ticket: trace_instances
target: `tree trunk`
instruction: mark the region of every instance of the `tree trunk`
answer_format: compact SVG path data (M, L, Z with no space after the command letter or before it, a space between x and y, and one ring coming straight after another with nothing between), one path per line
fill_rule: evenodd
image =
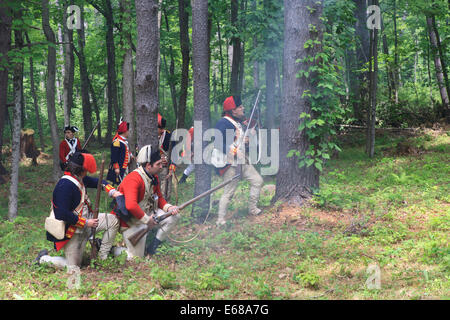
M200 121L202 125L202 132L194 131L195 141L202 141L203 134L210 126L210 103L209 96L210 92L209 81L209 47L210 41L208 27L208 0L192 0L192 36L193 58L193 72L194 94L194 121ZM195 164L195 183L194 192L196 196L210 189L211 185L211 172L210 167L206 164ZM210 198L209 196L196 203L193 209L196 217L204 218L209 210ZM202 154L195 153L196 160L202 160ZM206 147L207 143L202 142L203 146L202 151Z
M232 95L240 95L239 86L239 77L241 61L240 62L241 56L241 41L239 37L234 34L231 40L233 49L232 54L232 67L231 72L230 91ZM239 7L238 0L231 0L231 25L237 30L239 29L238 16L238 9Z
M13 123L12 148L11 171L11 179L9 199L9 204L8 217L9 221L13 221L18 216L18 193L19 175L20 153L21 120L23 91L23 61L15 63L14 68L13 76L14 92L14 104ZM15 45L17 49L21 49L23 46L23 40L21 31L14 31L15 37Z
M30 88L33 100L34 107L37 125L38 127L40 142L41 150L44 150L45 146L44 140L44 136L42 128L40 115L39 110L39 105L37 96L36 92L36 88L34 80L34 72L33 59L31 54L29 58L30 76ZM25 35L28 45L32 44L31 43L27 33L25 33Z
M223 94L225 90L224 83L224 62L222 44L222 38L221 33L220 22L218 18L217 21L218 35L219 47L220 65L220 74L221 86L221 90L222 94Z
M140 149L147 144L157 147L159 143L157 131L158 98L159 50L159 37L158 0L135 0L136 11L137 31L136 71L137 72L135 85L136 95L136 120L137 143Z
M378 29L374 28L373 29L370 34L370 46L369 69L369 103L367 115L367 132L366 151L370 158L373 158L374 154L375 140L375 129L376 101L377 88L378 66ZM378 0L374 0L372 5L378 5Z
M178 117L178 108L176 91L175 64L172 45L169 45L170 66L169 68L168 77L169 81L168 82L170 90L174 112L175 116ZM170 30L169 23L166 10L164 8L164 14L166 29L168 33L169 34L170 34ZM167 62L166 65L167 67Z
M281 106L280 135L280 156L279 171L277 175L275 201L283 199L295 204L301 204L312 196L312 189L319 187L319 172L315 166L298 168L299 158L295 156L288 158L287 155L290 150L298 150L303 157L311 144L304 130L299 132L298 128L301 122L299 115L303 112L311 114L311 103L307 98L303 98L301 93L307 90L314 92L314 88L306 77L297 77L300 70L307 70L313 63L298 63L297 60L316 55L322 49L317 46L305 49L303 44L313 36L313 40L322 41L322 23L320 19L322 12L322 2L311 0L304 1L290 0L284 0L284 6L290 10L284 10L284 25L285 29L283 62L283 102ZM313 33L309 31L309 25L314 25L319 32Z
M70 124L71 111L73 107L73 94L74 72L74 68L75 60L74 62L73 43L73 30L67 28L67 6L64 6L63 23L64 61L64 69L63 92L64 123L65 126L69 126ZM73 1L65 1L64 3L68 5L73 3Z
M117 84L117 77L115 67L115 54L114 35L113 30L114 26L114 22L113 13L110 0L105 0L105 14L107 30L106 35L107 61L108 74L107 81L108 105L108 113L114 111L115 117L115 123L118 124L120 120L120 113L118 105ZM110 136L112 132L108 132L107 137L107 141L111 141ZM111 117L107 118L110 122Z
M441 43L436 21L434 14L432 17L432 22L433 30L435 34L436 38L436 43L440 58L441 58L442 72L444 77L446 89L447 91L447 96L450 95L450 88L446 61L444 52L443 47Z
M366 23L367 19L367 0L354 0L356 5L356 10L355 14L356 18L356 24L355 29L357 42L356 51L356 64L357 70L363 69L368 62L369 56L369 46L370 48L369 34ZM356 82L355 91L352 95L354 103L353 104L353 115L357 122L363 123L363 110L364 112L367 94L368 72L359 72L358 81Z
M190 48L189 31L189 14L187 10L189 6L189 1L185 0L178 0L179 17L180 35L180 44L182 59L182 68L181 75L180 94L178 108L178 128L185 128L185 118L187 98L188 93L189 81Z
M90 101L89 92L89 83L88 72L84 52L85 42L84 19L84 9L85 8L81 7L81 28L77 30L78 34L78 49L77 54L79 62L80 75L81 85L81 91L83 116L84 136L84 140L86 140L91 132L93 127L92 120L92 109Z
M46 97L49 123L51 131L51 136L53 147L53 179L56 183L60 177L59 156L59 152L58 148L59 144L58 131L56 116L55 101L55 85L56 63L55 35L50 26L49 17L49 0L42 0L42 25L47 41L53 44L48 46L47 69Z
M123 58L122 73L122 84L123 112L124 120L130 124L129 132L130 131L128 140L132 151L134 153L136 142L135 117L134 106L134 84L133 55L131 46L132 42L131 33L127 31L123 34L126 50ZM127 25L131 25L131 0L121 0L121 8L125 15L124 21Z
M441 97L443 109L443 116L445 117L450 116L449 102L449 98L445 84L442 63L437 44L437 37L434 31L433 26L433 20L431 16L426 18L428 28L429 36L431 47L431 53L433 54L437 81Z
M89 86L90 96L91 96L95 111L96 115L96 120L97 122L101 120L100 115L100 111L97 100L96 95L94 89L92 85L92 81L88 78L89 82ZM102 140L101 121L98 126L97 131L98 135L97 136L97 140L99 144L102 144Z
M3 133L5 121L5 116L7 112L7 99L8 77L8 67L9 63L8 60L7 55L10 49L11 41L11 25L12 21L11 10L4 2L0 6L0 64L3 68L0 68L0 161L2 155L3 137Z
M399 78L400 78L399 73L400 73L398 45L397 21L397 9L396 4L397 6L396 0L393 0L394 11L393 12L394 37L394 65L393 69L394 83L393 90L394 88L394 97L395 105L398 105L399 101L399 99L398 92L400 83Z

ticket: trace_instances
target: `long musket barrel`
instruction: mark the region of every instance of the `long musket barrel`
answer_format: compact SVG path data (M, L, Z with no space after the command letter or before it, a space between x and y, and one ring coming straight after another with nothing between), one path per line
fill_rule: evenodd
M84 150L88 144L92 137L95 131L99 125L100 124L100 120L99 120L96 125L91 132L84 144L82 148Z
M102 160L100 168L99 179L98 177L97 191L93 218L96 219L98 218L100 201L101 194L102 188L103 175L105 160L105 156L103 152L102 156ZM96 228L93 228L93 236L91 254L91 258L95 258L97 255L97 249L95 244L95 240Z
M178 207L181 210L193 203L205 197L223 187L230 183L234 180L240 176L240 174L233 176L232 178L205 192L184 203ZM128 239L134 247L135 246L143 236L153 228L147 226L147 228L136 232L128 238ZM166 213L157 218L154 220L158 223L171 216L172 215L171 211L170 211Z

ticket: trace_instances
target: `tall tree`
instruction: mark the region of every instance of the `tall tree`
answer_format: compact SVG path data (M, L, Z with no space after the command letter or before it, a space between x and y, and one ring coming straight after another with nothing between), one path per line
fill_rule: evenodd
M50 25L49 14L49 0L42 0L42 25L46 39L49 43L48 47L47 66L47 72L46 95L48 115L48 119L51 131L51 137L53 148L53 179L56 183L60 176L59 157L59 152L58 148L59 144L58 133L58 129L56 117L55 100L55 87L56 65L56 51L55 46L56 40L55 35Z
M85 53L84 54L85 42L84 15L84 9L81 5L80 12L80 21L81 19L80 27L77 31L78 35L78 50L75 50L78 57L79 63L80 76L81 84L81 91L83 116L84 136L86 140L91 132L93 127L92 120L92 109L89 94L89 80L87 67Z
M20 151L21 123L21 119L23 100L23 58L18 58L19 62L16 62L14 66L13 78L14 88L14 109L13 124L12 147L11 172L11 181L9 199L8 219L12 221L17 217L18 211L18 191L19 177ZM14 32L16 49L20 50L23 46L23 40L22 31L16 30ZM21 15L20 11L16 14Z
M64 50L64 68L63 91L63 97L64 119L64 125L69 127L70 121L71 111L73 107L73 94L74 72L74 64L75 66L73 47L73 30L68 28L67 23L67 9L69 4L73 4L73 0L69 1L64 1L65 7L64 5L63 24L63 38L64 42L63 46Z
M275 33L273 29L269 23L266 29L264 42L265 40L266 53L265 68L266 90L266 103L265 126L268 130L274 128L275 123L274 121L275 111L276 109L275 102L276 86L275 88L276 80L276 70L278 61L274 53L276 45L274 38ZM272 0L264 0L264 8L265 12L273 14L273 11L277 9Z
M370 33L370 42L369 65L369 102L367 114L367 130L366 151L370 158L374 157L375 137L375 123L377 96L378 72L378 29L375 27L373 27ZM373 0L371 4L378 6L378 0Z
M159 5L157 0L135 0L137 28L136 74L135 82L136 102L136 117L137 143L139 148L149 144L156 147L159 145L157 132L158 94L159 54L159 47L160 43L159 32L159 16L158 18Z
M106 37L107 58L108 74L107 82L108 102L108 108L114 111L115 115L115 120L117 124L120 119L120 113L118 104L117 85L117 76L115 68L115 57L114 30L114 20L112 7L111 0L105 0L105 14L107 30ZM108 135L109 138L109 132Z
M33 57L31 53L29 57L30 79L30 86L33 102L35 113L37 125L39 133L40 143L41 149L44 150L45 145L44 140L44 136L42 128L41 119L39 111L39 107L34 78L34 66ZM25 33L26 41L27 39L27 43L30 47L31 43L31 42L29 38L28 33Z
M131 0L121 0L122 22L123 22L122 35L123 37L122 42L124 50L122 69L122 88L123 112L124 120L130 124L130 132L128 140L130 144L130 149L135 150L136 141L134 97L134 80L133 59L131 29Z
M289 9L284 11L284 25L285 29L283 63L283 102L281 106L280 135L280 157L279 170L276 182L276 194L273 200L285 199L297 204L301 204L312 195L312 189L319 187L319 170L314 166L303 166L299 169L299 160L297 156L287 157L290 150L298 150L303 157L311 144L305 130L299 131L298 128L302 121L299 117L301 113L312 114L310 101L302 95L306 91L314 92L314 88L306 77L297 77L301 70L308 70L315 62L307 62L299 63L298 61L317 54L321 49L321 45L305 46L305 42L309 40L321 42L323 25L320 19L322 12L322 2L314 0L299 1L295 0L284 0L284 6Z
M370 42L368 30L366 26L367 18L367 0L354 0L356 6L355 9L355 13L356 21L355 30L357 42L356 49L356 66L359 76L355 86L355 91L353 94L353 108L354 118L361 123L363 122L363 115L364 107L367 97L368 72L361 70L366 69L369 57Z
M5 116L7 112L7 99L8 77L8 53L10 49L11 41L11 33L12 15L12 11L7 2L1 2L0 5L0 160L1 158L3 142L3 132L5 120Z
M178 128L185 128L185 120L187 97L188 93L189 81L190 50L189 29L189 15L188 11L189 7L189 0L178 0L179 21L180 31L180 44L182 59L182 66L181 77L180 92L178 108Z
M450 116L449 97L445 82L443 67L441 57L438 46L438 40L437 35L433 26L433 16L429 14L426 18L430 43L431 47L431 52L434 58L435 72L440 93L442 102L444 116Z
M210 93L209 74L209 67L210 55L209 44L210 46L209 29L208 0L192 0L192 37L193 59L193 74L194 96L194 121L199 121L202 125L202 132L194 131L194 143L202 143L202 151L206 147L207 143L202 141L203 134L210 126L210 102L209 97ZM210 167L206 164L195 164L195 181L194 194L198 195L210 189L211 185L211 172ZM196 216L201 218L205 217L209 210L210 197L209 196L196 203L194 210ZM202 153L194 153L194 156L201 161Z
M231 39L233 51L232 49L232 64L230 86L230 90L231 94L236 95L240 95L239 86L239 78L241 62L241 40L238 34L239 26L238 16L239 16L239 0L231 0L231 24L233 28L233 35Z

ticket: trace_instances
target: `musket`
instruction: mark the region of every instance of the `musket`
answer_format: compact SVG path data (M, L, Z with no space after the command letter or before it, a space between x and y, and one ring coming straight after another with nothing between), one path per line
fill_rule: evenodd
M95 131L99 125L100 124L100 120L98 120L97 124L95 126L88 137L83 146L82 149L83 150L85 149L92 137Z
M230 183L234 180L240 176L240 174L238 174L228 180L209 190L204 192L203 193L184 203L177 208L181 210L193 203L207 196ZM132 245L135 246L143 236L149 232L154 226L150 227L147 224L147 228L139 230L128 238ZM172 209L170 211L158 217L153 217L154 221L157 224L164 220L172 215Z
M102 161L101 163L99 176L97 186L97 191L93 216L94 219L98 219L100 200L102 188L103 174L104 170L105 158L104 153L102 153ZM92 228L92 240L91 259L92 259L96 258L97 254L97 247L95 243L96 228Z

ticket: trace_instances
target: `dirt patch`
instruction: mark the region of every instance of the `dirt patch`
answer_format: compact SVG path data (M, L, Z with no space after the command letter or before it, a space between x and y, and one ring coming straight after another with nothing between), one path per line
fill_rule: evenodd
M303 207L288 205L284 205L277 208L267 209L264 210L262 215L253 218L254 223L261 224L278 228L282 225L290 225L295 227L300 230L304 230L321 231L332 230L337 228L344 229L352 224L359 217L356 213L330 210L322 210L308 206Z

